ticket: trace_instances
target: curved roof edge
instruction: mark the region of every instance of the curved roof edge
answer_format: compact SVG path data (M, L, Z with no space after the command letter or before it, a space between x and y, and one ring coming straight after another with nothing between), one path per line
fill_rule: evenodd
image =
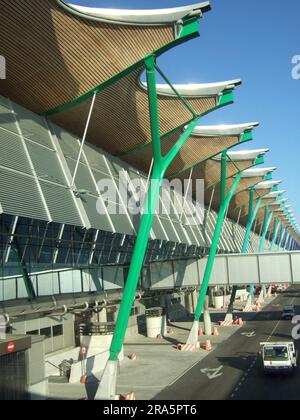
M257 159L258 157L264 155L269 152L269 149L259 149L255 150L247 150L239 151L227 152L227 156L229 157L231 161L236 162L238 162ZM220 161L222 157L222 154L219 154L219 155L211 159L216 161ZM250 171L252 168L247 170L245 171ZM252 175L254 176L252 177L256 176L258 175Z
M69 12L78 15L83 18L92 20L96 20L100 22L114 24L133 25L142 26L161 25L174 24L183 19L195 16L202 16L203 13L211 10L211 6L209 1L194 4L181 7L161 9L145 10L127 10L117 9L99 8L87 7L68 3L64 0L55 0L59 5Z
M225 91L234 89L242 83L241 79L233 79L235 80L214 83L196 84L174 84L173 86L178 93L182 96L186 98L195 98L204 97L217 96L221 94ZM167 84L157 84L157 94L162 96L177 97L177 96L170 86ZM140 80L140 85L143 89L147 90L147 83Z
M278 168L274 167L269 167L271 168L251 168L244 171L243 172L243 177L255 177L264 176L275 171Z
M258 126L260 124L256 122L255 123L251 123L231 125L204 126L199 126L195 128L192 134L194 136L205 137L224 136L237 135L241 135L246 131L251 130Z
M258 190L272 189L272 188L281 184L283 182L281 181L263 181L255 186L255 189Z
M280 191L274 191L269 193L268 195L264 196L264 199L268 199L280 197L282 195L286 193L286 191L284 190Z
M268 206L278 206L282 204L284 204L288 202L288 198L286 198L278 200L273 203L272 203Z
M248 150L236 151L228 152L227 154L230 159L234 161L239 160L237 161L245 160L249 160L258 158L260 156L264 155L269 152L269 149L258 149L254 150Z

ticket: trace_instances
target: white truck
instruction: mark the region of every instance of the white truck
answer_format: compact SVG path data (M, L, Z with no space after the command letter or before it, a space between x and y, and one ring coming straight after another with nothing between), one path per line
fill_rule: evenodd
M295 348L294 342L273 342L261 343L262 349L262 357L264 369L265 374L292 374L297 366L297 356Z

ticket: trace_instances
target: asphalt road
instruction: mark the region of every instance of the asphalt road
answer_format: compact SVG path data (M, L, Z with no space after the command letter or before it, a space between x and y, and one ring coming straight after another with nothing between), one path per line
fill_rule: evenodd
M253 320L249 321L228 340L220 345L207 357L173 384L165 389L154 398L154 400L186 401L201 400L300 400L300 351L298 361L299 367L292 376L265 376L263 370L261 359L258 354L260 350L260 343L267 341L288 341L292 339L292 330L294 326L291 322L281 320L282 309L284 305L294 304L296 308L296 314L300 316L300 288L293 287L285 293L280 295ZM300 339L294 343L299 352L300 346Z

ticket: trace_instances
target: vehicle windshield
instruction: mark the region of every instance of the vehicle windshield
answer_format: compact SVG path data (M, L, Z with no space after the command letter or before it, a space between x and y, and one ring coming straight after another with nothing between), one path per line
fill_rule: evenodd
M284 361L288 360L288 352L287 347L282 346L278 347L273 347L265 348L264 353L264 360L267 361Z

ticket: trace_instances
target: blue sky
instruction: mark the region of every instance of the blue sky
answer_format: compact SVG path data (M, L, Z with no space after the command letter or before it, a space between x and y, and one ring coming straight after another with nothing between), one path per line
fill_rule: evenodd
M279 0L212 0L213 11L205 14L200 23L200 38L188 42L162 56L158 62L173 83L181 83L214 82L239 78L243 79L243 85L238 88L235 94L235 104L211 114L203 119L203 124L238 123L257 121L262 125L255 131L255 140L246 146L250 148L270 148L270 152L266 159L266 166L277 166L278 170L274 175L275 179L283 180L282 186L295 211L296 217L300 220L300 201L299 196L300 178L299 163L300 121L300 80L296 81L292 77L292 57L300 54L299 20L300 16L300 0L283 1ZM186 0L138 0L73 0L74 3L88 6L118 8L141 9L172 7L185 5L193 2Z

